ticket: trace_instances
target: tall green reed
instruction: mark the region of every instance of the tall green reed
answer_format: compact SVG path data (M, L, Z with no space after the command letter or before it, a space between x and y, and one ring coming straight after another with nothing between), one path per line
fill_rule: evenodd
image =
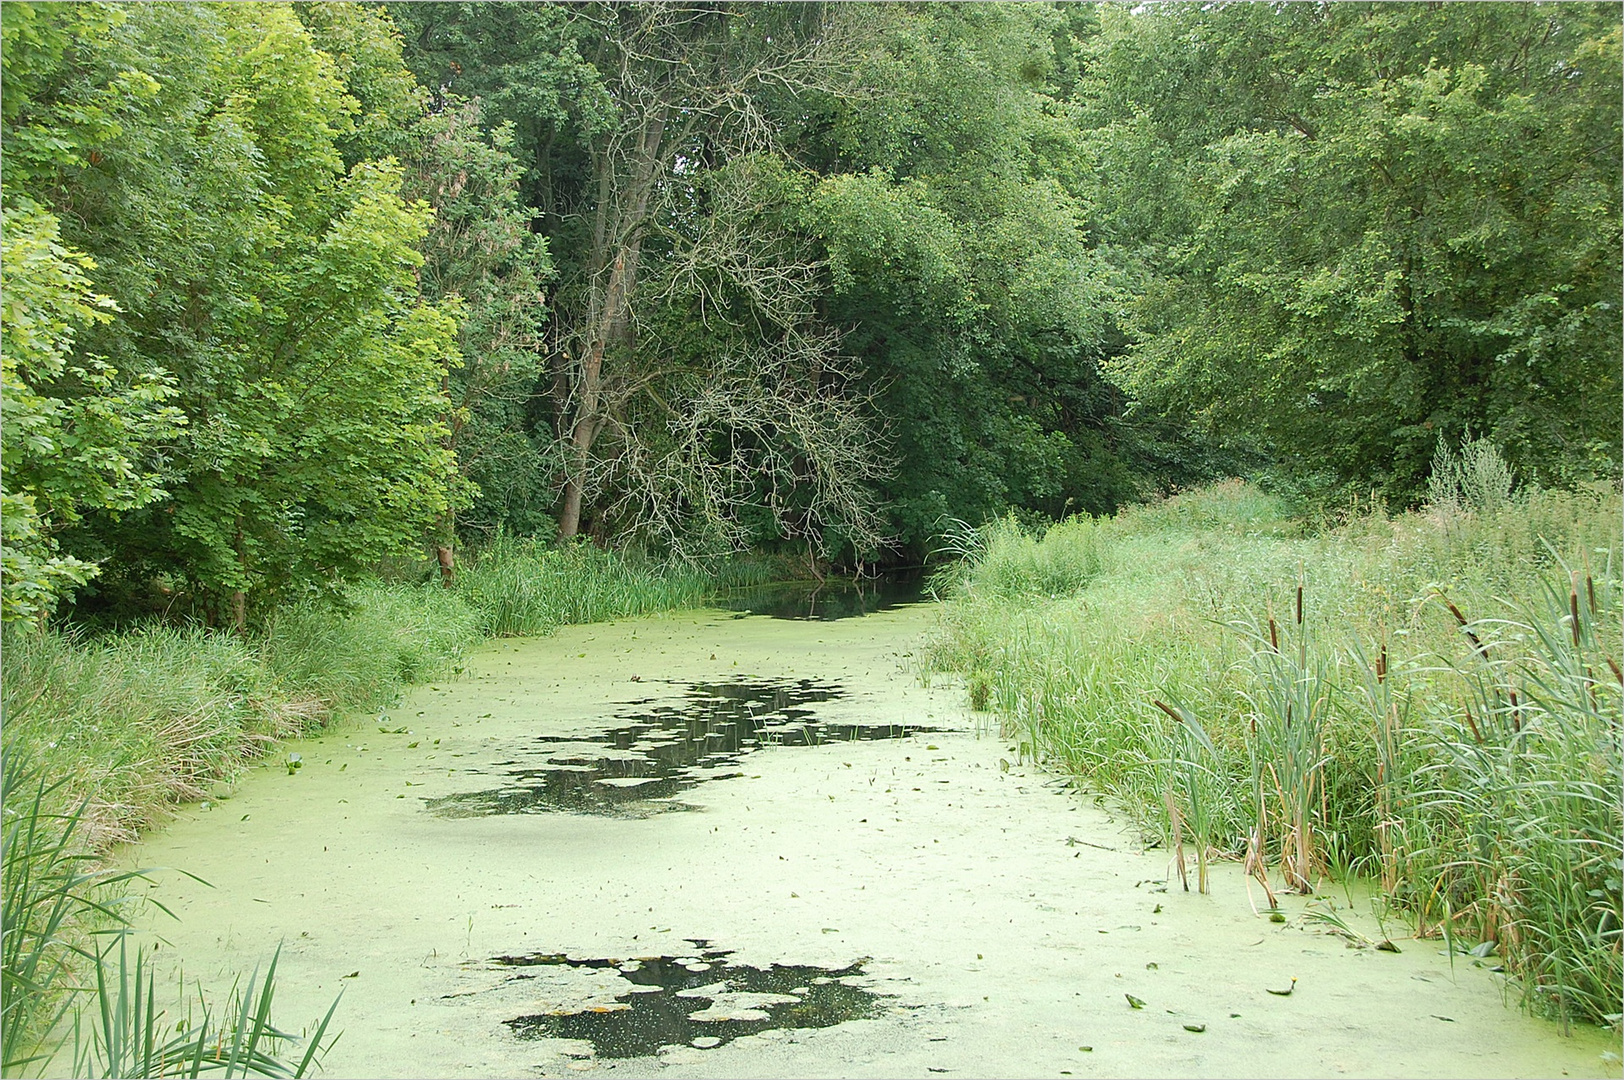
M1454 825L1462 840L1432 850L1430 894L1439 898L1455 936L1469 935L1496 942L1508 968L1520 976L1526 1004L1568 1023L1577 1018L1618 1024L1620 988L1624 983L1624 797L1621 793L1620 679L1609 650L1618 646L1618 582L1594 580L1564 567L1545 578L1539 598L1513 603L1507 615L1462 623L1473 645L1469 657L1451 667L1459 696L1457 710L1437 727L1437 758L1423 769L1428 782L1422 796L1430 814Z
M74 975L97 958L89 937L93 922L121 922L128 898L107 895L106 888L145 875L144 871L108 871L77 843L88 799L60 809L65 780L47 782L27 758L0 748L0 810L5 822L0 860L0 896L4 896L0 938L0 1068L11 1076L50 1057L41 1042L66 1013L75 991Z
M714 589L714 578L696 567L643 561L580 544L557 549L526 540L498 537L491 546L470 559L459 577L458 592L476 613L481 632L493 636L548 634L561 625L594 622L702 604Z
M1287 887L1303 894L1313 893L1315 878L1324 866L1316 834L1327 820L1325 768L1329 760L1326 734L1334 685L1329 660L1320 649L1312 648L1304 610L1306 584L1300 578L1296 589L1291 639L1282 649L1282 631L1271 612L1265 627L1236 626L1252 643L1251 667L1252 685L1243 693L1250 706L1249 743L1255 813L1247 854L1248 864L1265 865L1272 853Z
M304 1038L278 1029L271 1020L280 947L273 956L262 978L257 965L242 988L234 984L221 1017L201 994L172 1027L166 1011L158 1007L157 980L144 950L138 947L132 961L125 932L114 934L118 949L116 965L110 947L97 954L94 1008L80 1002L72 1026L73 1076L115 1078L195 1077L199 1076L290 1078L307 1077L339 1036L325 1037L339 1003L339 997ZM295 1051L302 1040L305 1052L295 1060L278 1056L284 1047Z
M193 1024L191 1011L172 1029L156 1006L156 981L140 949L131 965L127 947L128 918L141 903L169 912L155 901L125 892L119 887L150 878L154 870L108 870L79 841L87 799L58 810L65 780L48 781L40 775L38 762L12 751L0 750L0 800L5 820L0 866L3 919L0 949L0 1073L14 1077L45 1068L65 1050L72 1056L74 1076L133 1077L220 1075L304 1076L331 1042L323 1043L334 1009L316 1025L300 1062L289 1067L272 1052L275 1045L297 1041L271 1024L276 958L261 979L257 969L218 1022L206 1000L198 998L203 1020ZM86 986L82 974L94 972L94 984Z

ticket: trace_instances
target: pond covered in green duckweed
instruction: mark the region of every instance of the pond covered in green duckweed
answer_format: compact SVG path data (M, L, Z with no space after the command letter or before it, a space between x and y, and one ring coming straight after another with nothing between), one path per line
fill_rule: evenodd
M1448 957L1332 893L1340 918L1372 941L1391 936L1402 953L1363 948L1307 916L1307 900L1285 899L1284 924L1256 915L1239 866L1217 865L1210 897L1169 889L1166 852L1142 849L1138 829L1020 758L952 684L922 685L912 654L936 618L931 604L914 604L836 621L758 617L714 610L563 629L548 638L491 642L470 658L462 678L417 688L384 718L363 717L285 749L240 780L232 797L187 808L128 855L130 865L179 867L196 876L156 873L151 894L177 916L151 915L158 956L218 997L281 944L276 1016L285 1027L318 1018L342 991L324 1076L705 1076L1618 1076L1615 1037L1587 1031L1570 1038L1506 1005L1504 980L1485 961Z

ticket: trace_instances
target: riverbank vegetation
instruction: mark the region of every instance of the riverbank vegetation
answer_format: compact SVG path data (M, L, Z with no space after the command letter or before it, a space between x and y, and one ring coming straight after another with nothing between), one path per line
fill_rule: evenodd
M967 556L947 574L941 628L927 655L930 669L964 672L972 706L995 711L1021 753L1103 792L1172 856L1173 874L1205 893L1209 859L1237 859L1255 879L1259 906L1273 906L1273 890L1312 893L1359 874L1377 883L1382 914L1410 921L1421 937L1443 935L1451 949L1497 954L1533 1008L1563 1020L1617 1025L1623 983L1620 866L1624 859L1620 703L1620 502L1617 492L1512 491L1493 449L1475 443L1464 455L1488 484L1440 487L1424 511L1396 514L1364 505L1330 527L1312 528L1258 488L1235 483L1204 488L1102 519L1076 518L1037 532L1006 521L958 538Z
M961 520L961 544L987 545L971 574L979 595L1088 592L1161 515L1281 498L1320 515L1360 500L1395 508L1341 525L1413 554L1380 595L1438 584L1467 619L1535 617L1496 605L1494 589L1537 602L1528 580L1481 576L1541 559L1540 535L1608 600L1609 572L1564 521L1620 482L1620 25L1609 5L557 4L14 3L0 7L3 258L0 592L7 752L28 750L66 806L89 797L74 837L93 851L137 832L171 799L197 797L277 738L388 702L403 681L455 672L471 641L686 604L764 564L803 575L919 564ZM1293 687L1336 649L1315 620L1354 601L1327 540L1303 544L1306 645L1279 599L1264 668L1293 659ZM1273 556L1210 532L1195 548L1218 615L1271 625L1252 592ZM1199 686L1181 683L1159 698L1196 740L1178 752L1190 791L1229 790L1198 736ZM1530 483L1513 513L1474 502L1494 478L1433 454L1479 441ZM1404 632L1373 701L1416 679L1424 628L1397 619L1361 629L1370 649ZM1302 807L1327 794L1309 744L1298 808L1279 821L1309 846L1293 874L1317 865ZM1216 794L1171 812L1181 829L1233 829L1237 811ZM1138 502L1238 474L1266 484L1096 519ZM1497 644L1458 676L1492 696L1513 674ZM1353 859L1390 840L1348 820L1321 831ZM1146 652L1192 650L1187 612ZM1238 531L1294 529L1271 508L1245 520L1219 514ZM1125 619L1149 619L1164 600L1156 578ZM980 692L1015 693L977 660ZM1397 512L1428 503L1438 527ZM1445 912L1476 904L1463 884Z

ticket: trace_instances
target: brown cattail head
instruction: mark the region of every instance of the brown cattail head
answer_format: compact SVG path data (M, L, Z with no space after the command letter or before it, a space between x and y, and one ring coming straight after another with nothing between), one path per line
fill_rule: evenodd
M1169 716L1175 721L1181 723L1185 723L1184 717L1176 710L1159 700L1153 698L1153 704L1158 708Z
M1269 621L1269 627L1270 645L1272 650L1277 653L1279 652L1277 624L1271 614Z
M1571 631L1573 643L1577 648L1580 644L1580 623L1577 587L1577 573L1572 575L1572 585L1570 591L1570 614L1572 621Z
M1612 671L1622 686L1624 686L1624 671L1621 671L1619 664L1610 657L1607 657L1607 662Z
M1585 574L1589 610L1592 617L1597 615L1597 604L1593 579L1588 556L1588 550L1581 549L1582 562Z
M1521 725L1521 721L1520 704L1515 689L1509 690L1509 697L1512 708L1513 727L1515 733L1520 733Z
M1444 601L1448 609L1455 618L1465 634L1471 642L1475 650L1482 654L1485 650L1482 642L1470 628L1466 617L1454 603L1445 596Z
M1481 734L1469 706L1465 706L1465 718L1476 742L1481 745L1483 741Z
M1304 588L1301 581L1297 587L1296 594L1295 619L1298 626L1302 626L1304 619L1303 601L1304 593Z
M1379 683L1385 682L1387 671L1387 648L1384 643L1380 649L1377 660L1376 669L1376 675Z

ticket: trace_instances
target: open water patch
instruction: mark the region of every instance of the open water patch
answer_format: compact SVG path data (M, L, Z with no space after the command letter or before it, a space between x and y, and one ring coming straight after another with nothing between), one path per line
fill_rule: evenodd
M425 799L425 808L436 815L453 818L557 811L640 817L671 810L692 809L673 797L702 782L741 776L741 757L769 745L789 747L896 738L940 730L925 725L833 723L817 719L812 705L842 696L840 685L805 679L790 683L759 680L687 685L680 702L659 704L653 698L627 703L617 717L625 722L595 736L579 739L537 738L512 750L510 757L477 771L499 773L504 781L495 788Z
M918 570L865 579L830 578L823 582L780 582L731 590L717 599L717 603L724 608L743 613L795 620L831 621L861 616L924 600L926 576Z
M517 968L583 968L617 972L618 977L586 1003L504 1021L522 1039L564 1038L589 1041L600 1058L631 1058L657 1054L662 1047L685 1046L709 1049L768 1030L820 1028L879 1015L883 997L859 985L867 958L842 968L774 964L765 968L731 963L731 950L709 949L704 939L695 939L696 950L689 955L609 959L577 959L558 954L496 957L496 964Z

